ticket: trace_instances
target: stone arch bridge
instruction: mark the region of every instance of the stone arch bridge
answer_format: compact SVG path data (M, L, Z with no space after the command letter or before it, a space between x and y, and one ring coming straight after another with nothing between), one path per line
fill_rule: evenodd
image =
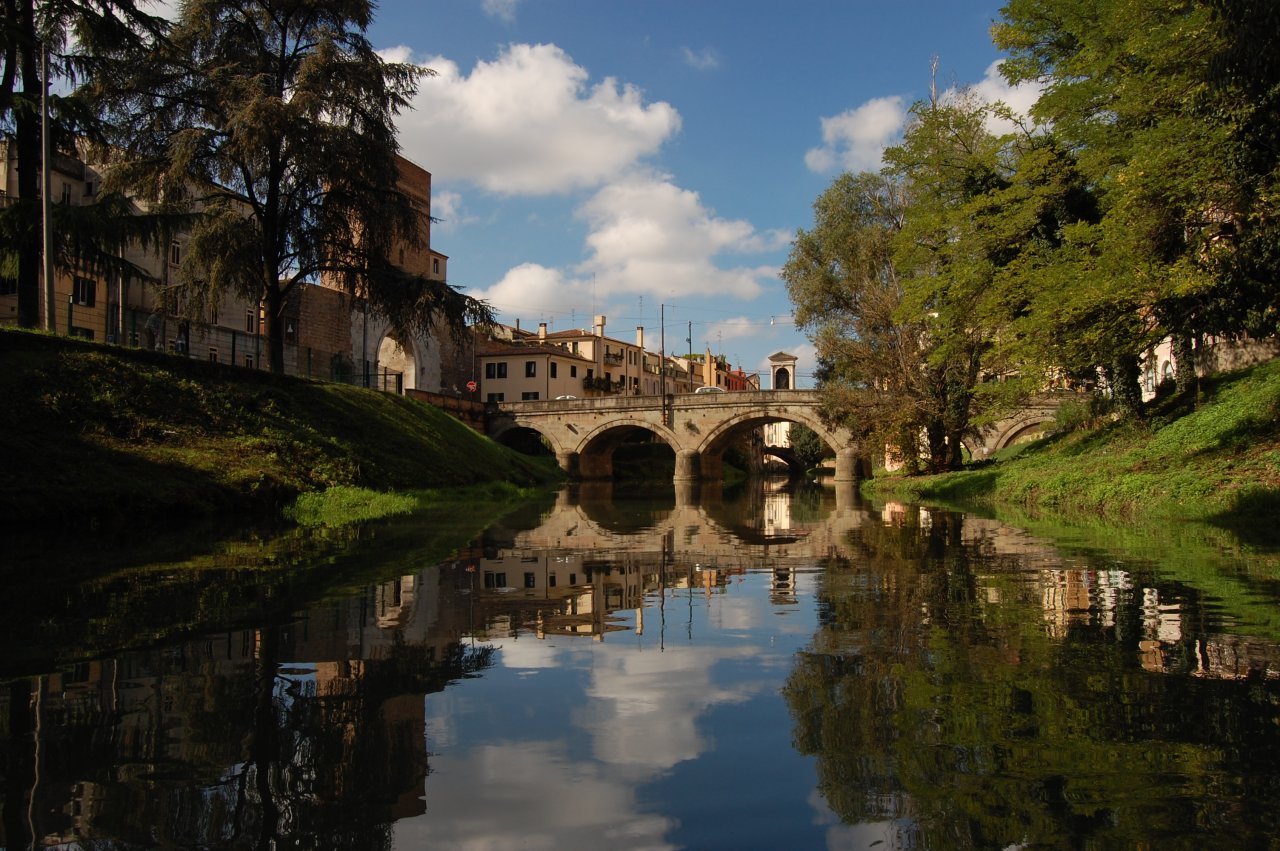
M818 415L820 399L816 390L772 390L743 392L619 397L492 403L487 418L487 434L498 440L508 440L521 432L533 432L551 447L562 470L575 479L606 479L612 476L614 451L644 431L669 446L676 454L675 481L722 478L723 453L740 438L761 426L777 422L800 423L810 428L836 453L835 481L855 481L871 470L861 446L848 429L827 427Z

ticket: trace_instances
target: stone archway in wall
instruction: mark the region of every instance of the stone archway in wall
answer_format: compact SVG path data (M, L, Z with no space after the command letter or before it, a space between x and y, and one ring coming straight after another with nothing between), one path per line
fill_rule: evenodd
M376 375L371 376L371 386L390 392L403 392L410 389L417 389L418 365L413 342L398 340L390 335L385 335L380 342L376 358Z

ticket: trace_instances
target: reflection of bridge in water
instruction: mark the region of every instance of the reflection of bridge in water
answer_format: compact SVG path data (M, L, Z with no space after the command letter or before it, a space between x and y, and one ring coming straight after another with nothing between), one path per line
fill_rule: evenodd
M791 493L755 491L744 501L725 501L719 486L677 486L673 502L614 500L611 482L586 482L562 492L536 527L507 531L497 527L486 533L483 555L471 562L477 604L482 612L482 635L487 638L514 636L525 630L541 638L557 634L602 636L615 630L632 629L643 634L646 596L678 590L712 592L725 586L732 576L768 572L771 602L782 606L795 604L797 571L813 569L833 559L851 559L853 534L870 514L857 500L854 483L807 493L798 501ZM624 623L617 613L627 613L632 622Z

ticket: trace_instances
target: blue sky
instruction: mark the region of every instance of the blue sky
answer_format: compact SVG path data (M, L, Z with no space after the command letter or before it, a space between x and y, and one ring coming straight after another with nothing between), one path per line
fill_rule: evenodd
M782 349L800 356L800 386L811 386L812 346L790 322L790 304L778 275L796 229L811 226L813 201L843 169L878 168L881 149L897 139L910 104L928 96L931 56L939 57L939 89L972 84L985 96L1025 108L1032 96L1006 89L992 66L1000 58L988 35L1000 7L997 2L863 2L859 0L484 0L382 0L369 36L386 56L427 66L438 73L422 82L413 110L399 119L403 153L433 174L433 247L449 256L449 281L490 302L501 321L556 330L590 326L592 314L606 314L609 336L630 340L642 324L648 348L657 349L662 311L668 352L691 348L725 353L735 365L767 375L767 356Z

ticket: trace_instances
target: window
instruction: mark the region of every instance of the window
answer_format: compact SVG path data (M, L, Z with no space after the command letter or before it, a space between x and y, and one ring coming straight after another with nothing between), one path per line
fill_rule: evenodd
M548 574L548 587L552 588L556 587L556 580L557 578L555 573Z
M569 585L577 585L577 578L576 573L570 573L569 578Z
M507 364L504 362L490 362L485 365L485 377L489 379L500 378L507 378Z
M208 358L209 362L214 363L219 363L219 350L215 347L210 347L208 351Z
M85 184L83 193L85 197L92 197L95 195L96 187L94 183L88 180Z
M256 329L256 314L251 310L246 310L246 315L245 330L249 333L255 333Z
M254 368L254 356L250 354L245 355L244 364L245 367L250 369Z
M76 276L73 280L73 300L75 304L93 307L96 302L96 282L91 279Z
M526 361L525 366L525 377L536 377L537 372L536 368L537 364L536 361Z
M72 202L72 186L68 183L64 183L62 186L62 203L69 206Z
M438 258L433 258L432 264L433 270L433 274L439 275L440 271L440 264Z
M500 572L484 571L484 588L501 588L506 587L506 577L504 572Z
M1163 372L1162 381L1175 381L1175 374L1173 364L1170 362L1166 361L1164 365Z
M171 265L177 266L181 264L181 257L182 251L180 243L176 241L173 241L170 246L170 250L169 261Z
M87 328L75 326L70 326L70 336L77 337L84 339L91 340L95 339L95 334L94 330Z
M535 401L539 399L539 392L522 392L521 398L525 401Z
M570 365L570 378L577 378L577 365Z
M528 589L536 588L536 574L533 572L524 572L524 587Z
M16 278L11 278L5 277L0 279L0 296L7 295L16 295L17 291L17 282Z
M550 372L550 377L554 379L558 377L557 375L558 371L558 366L556 362L552 361L549 366Z
M589 382L593 379L593 375L594 371L593 368L587 368L586 373L585 380Z
M216 304L209 307L209 323L212 325L217 325L218 321L218 308Z
M489 393L487 397L487 401L492 402L500 402L504 401L504 393Z

